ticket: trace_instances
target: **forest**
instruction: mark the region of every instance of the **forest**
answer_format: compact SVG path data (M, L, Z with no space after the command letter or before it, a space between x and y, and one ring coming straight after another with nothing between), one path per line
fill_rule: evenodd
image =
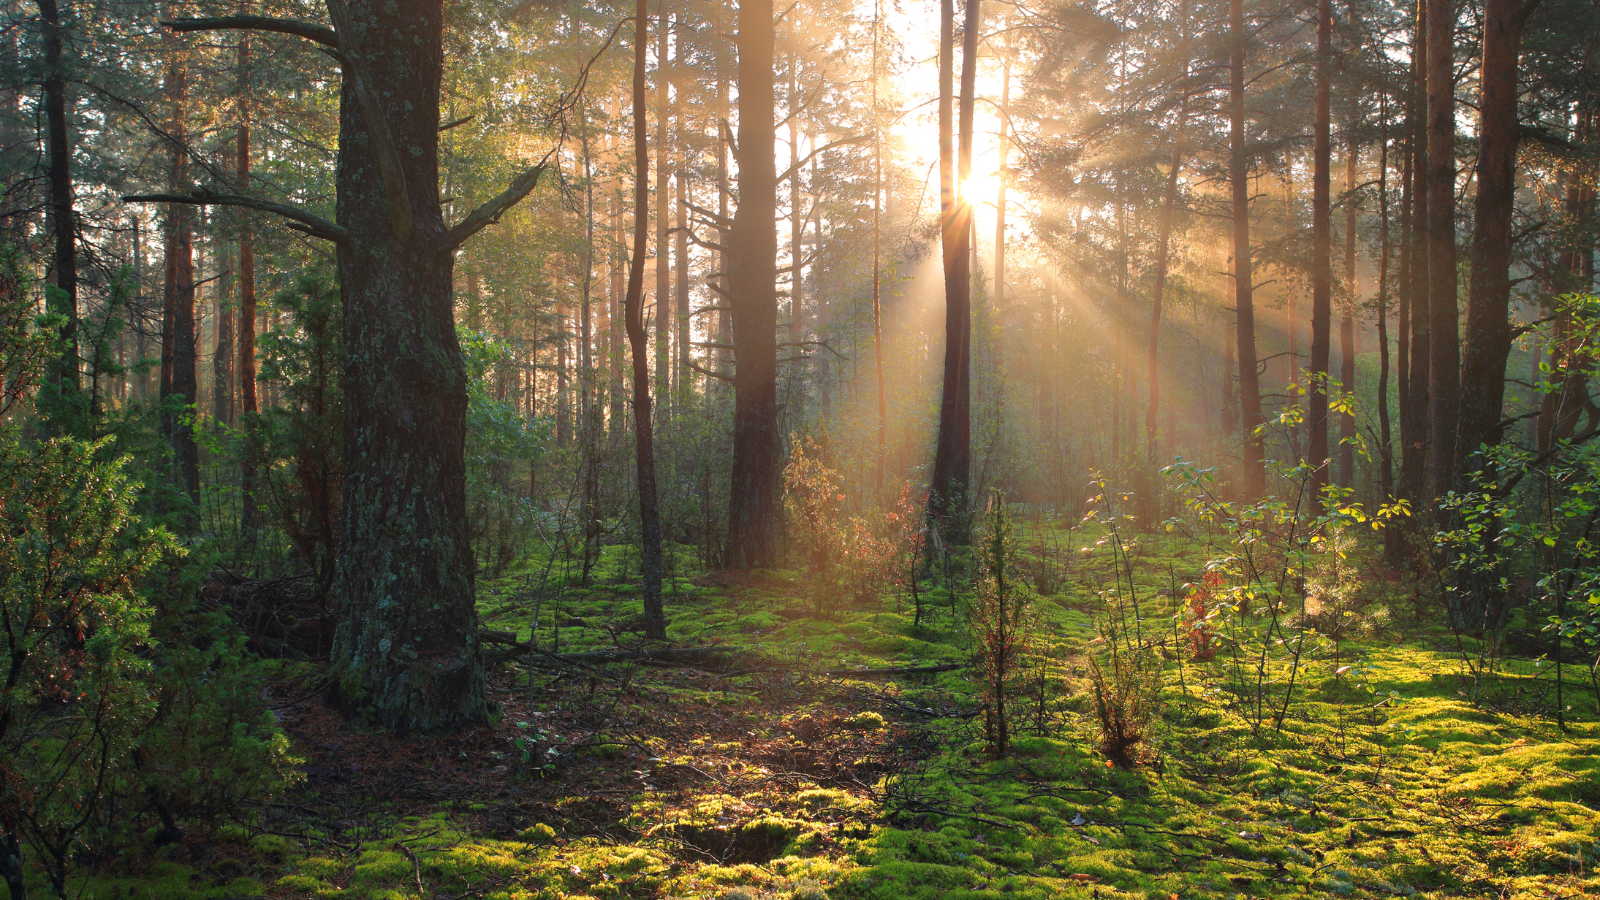
M194 0L2 0L0 24L0 869L10 900L323 898L465 900L1402 897L1573 898L1600 896L1600 6L1592 0Z

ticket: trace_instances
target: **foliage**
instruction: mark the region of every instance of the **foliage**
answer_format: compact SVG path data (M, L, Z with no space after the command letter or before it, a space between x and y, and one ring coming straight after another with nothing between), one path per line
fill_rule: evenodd
M285 317L280 326L259 337L260 378L277 385L284 403L265 412L267 475L272 504L302 566L313 572L325 591L332 584L343 527L341 507L344 466L344 407L340 378L343 365L342 302L337 284L324 266L305 270L290 287L276 295L272 303Z
M510 467L513 461L524 461L535 467L549 442L550 418L525 418L503 388L503 380L495 376L496 369L511 363L510 348L487 334L466 334L462 342L468 370L468 405L466 417L467 493L472 540L479 564L488 563L494 575L503 571L539 527L539 513L529 495L513 489Z
M817 613L837 612L841 605L857 609L898 580L897 561L911 547L916 520L915 505L908 485L903 487L898 502L875 522L861 516L847 516L842 477L824 461L824 451L813 438L794 439L790 459L785 468L783 502L793 543L797 546L810 576L812 596Z

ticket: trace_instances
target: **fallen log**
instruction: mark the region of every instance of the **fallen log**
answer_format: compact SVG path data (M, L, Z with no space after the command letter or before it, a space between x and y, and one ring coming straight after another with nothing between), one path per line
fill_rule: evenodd
M639 650L612 650L554 654L542 650L536 651L550 659L565 663L592 665L634 661L651 663L690 664L743 653L742 648L729 646L702 646L704 647L662 648ZM492 661L507 661L527 654L530 649L529 641L518 641L508 632L487 631L480 633L480 640L485 643L500 645L506 649L493 651Z
M833 677L869 679L900 676L933 674L969 668L970 663L949 663L935 665L892 668L868 669L830 669L823 672L824 676Z

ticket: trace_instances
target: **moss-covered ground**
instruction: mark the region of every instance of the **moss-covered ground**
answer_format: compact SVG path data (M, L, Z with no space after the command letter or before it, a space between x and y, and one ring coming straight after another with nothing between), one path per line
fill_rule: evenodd
M1582 665L1567 664L1562 692L1568 729L1556 725L1553 664L1509 658L1474 680L1453 637L1423 616L1405 579L1370 567L1308 638L1304 621L1288 623L1266 650L1281 660L1260 679L1228 649L1202 661L1173 639L1174 585L1198 578L1203 550L1174 536L1144 537L1132 557L1133 589L1112 600L1113 567L1091 534L1039 522L1021 531L1019 568L1036 587L1037 641L1011 710L1016 734L1009 758L993 760L983 742L971 669L876 679L849 671L971 661L963 598L933 577L920 584L921 623L908 591L886 591L871 608L820 609L799 572L691 573L684 553L666 595L674 644L736 646L747 653L715 669L628 664L587 667L501 663L493 671L496 724L456 738L400 740L347 727L311 697L321 674L309 663L286 667L270 697L306 760L304 784L250 828L104 865L79 884L84 897L615 898L630 897L929 898L1397 896L1546 898L1600 896L1600 725ZM611 547L585 587L567 564L543 560L481 584L484 625L565 653L627 644L642 615L627 548ZM1162 713L1141 766L1119 769L1102 753L1086 659L1106 648L1096 621L1131 616L1161 662ZM1301 667L1286 667L1290 633L1300 635Z

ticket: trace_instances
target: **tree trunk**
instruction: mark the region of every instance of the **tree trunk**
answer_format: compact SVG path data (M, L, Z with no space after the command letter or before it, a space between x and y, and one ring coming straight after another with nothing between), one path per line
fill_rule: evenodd
M971 220L969 207L959 193L970 167L972 89L974 82L979 0L967 0L963 40L962 91L960 101L960 160L952 160L952 104L954 64L954 0L944 0L941 13L940 100L941 240L946 304L946 336L939 424L928 512L949 543L964 544L968 541L968 501L970 470L970 291Z
M76 257L76 231L67 108L62 12L57 0L37 0L41 16L44 77L40 85L45 115L48 194L47 227L53 238L53 252L50 270L51 279L60 293L50 303L51 311L64 317L59 334L63 344L62 354L54 366L52 380L63 397L75 396L79 389L80 355L77 332L78 315Z
M1148 462L1152 466L1158 465L1160 456L1157 439L1157 419L1161 401L1159 359L1158 354L1165 288L1168 274L1170 236L1180 170L1182 165L1189 99L1186 93L1180 104L1177 127L1174 135L1171 166L1167 178L1158 228L1154 285L1147 351L1147 375L1149 399L1145 420L1145 438Z
M1430 416L1432 423L1429 458L1435 494L1440 496L1454 485L1457 459L1456 451L1460 377L1455 230L1455 123L1453 45L1456 18L1453 0L1427 0L1427 96L1428 266L1430 334Z
M442 54L443 0L413 0L402 8L376 0L347 0L344 42L358 56L366 89L382 101L382 120L369 120L348 70L342 88L337 182L339 222L351 235L337 252L344 320L345 455L343 542L336 580L341 613L333 645L334 697L345 710L401 734L450 731L481 724L488 715L474 588L475 569L466 518L464 448L467 376L453 320L453 249L447 241L439 196L437 141ZM392 157L384 147L384 129L392 136Z
M1311 483L1313 510L1329 481L1329 371L1331 335L1331 209L1330 205L1331 157L1331 42L1332 0L1318 0L1314 118L1312 226L1312 300L1308 413L1309 441L1307 461L1313 468Z
M657 494L647 341L643 315L643 285L648 225L650 220L646 100L647 0L636 0L633 86L635 173L635 229L625 306L626 328L631 355L637 489L640 505L641 537L641 577L646 636L652 639L665 640L665 623L662 605L662 541ZM658 303L666 303L665 294L658 296ZM663 15L660 26L664 31L667 23Z
M1380 431L1379 450L1380 504L1394 503L1394 491L1391 412L1389 401L1389 383L1391 363L1388 327L1389 274L1390 254L1390 210L1387 167L1389 142L1386 102L1380 115L1381 127L1378 195L1380 209L1379 230L1379 266L1377 300L1377 328L1380 354L1377 405ZM1391 527L1384 530L1384 560L1392 566L1399 561L1399 531ZM1404 334L1404 322L1400 332Z
M1340 389L1347 394L1355 394L1356 339L1355 314L1357 291L1355 259L1357 221L1355 200L1358 147L1352 138L1346 156L1345 225L1345 292L1340 323L1340 348L1341 352ZM1354 481L1354 443L1356 432L1355 416L1348 409L1340 414L1340 442L1338 450L1339 463L1337 483L1341 488L1352 489Z
M238 254L239 274L238 343L238 381L240 408L244 418L244 447L241 457L241 530L247 545L253 542L257 521L255 502L257 470L256 417L258 410L255 351L256 337L256 314L255 255L252 214L245 210L241 215ZM250 47L248 34L242 34L238 52L238 107L239 123L236 141L236 174L241 191L248 192L251 175L249 84Z
M886 393L883 350L881 281L882 249L883 147L878 128L883 117L878 94L880 78L880 56L881 0L874 0L872 32L872 66L869 78L871 94L871 113L874 121L872 233L873 237L872 276L872 325L877 414L874 462L874 490L881 494L883 488L887 435ZM1004 117L1002 117L1002 192L1004 161ZM1003 252L1001 243L997 243L997 253ZM1004 204L1002 193L1001 208L1002 224ZM1009 62L1006 72L1009 77Z
M234 399L233 370L235 332L234 321L235 304L232 298L232 283L236 267L224 253L219 261L218 287L214 294L215 336L215 349L213 357L213 417L218 424L232 425L233 420Z
M1467 458L1483 446L1500 443L1506 364L1513 340L1509 310L1516 158L1519 133L1517 107L1518 53L1525 14L1522 0L1485 0L1482 53L1479 139L1469 291L1462 362L1459 437L1463 471L1478 467Z
M669 360L672 329L671 254L671 194L668 168L670 157L668 153L671 85L669 51L671 18L667 11L668 0L657 0L657 85L655 179L656 185L655 295L655 311L655 386L654 397L660 408L662 422L671 417L670 385L671 369Z
M1261 409L1254 322L1252 273L1249 234L1249 192L1245 126L1246 119L1244 66L1247 37L1243 14L1243 0L1230 0L1231 53L1230 60L1230 177L1232 201L1235 310L1245 493L1255 499L1265 493L1264 440L1258 429L1264 424Z
M734 348L734 432L727 563L732 568L772 567L777 561L777 516L780 469L776 395L777 265L774 60L775 34L772 0L741 0L739 11L738 54L738 206L731 231L726 262Z
M168 210L166 244L164 302L162 425L173 451L177 482L196 506L199 500L198 450L192 426L197 390L197 351L194 312L195 292L191 208L178 204ZM173 144L170 183L175 193L189 190L186 117L188 98L188 77L186 53L175 47L166 74L166 90L171 113L169 132ZM198 527L198 508L188 514L191 523Z
M1425 124L1427 53L1427 0L1418 0L1416 30L1413 47L1413 81L1408 119L1408 183L1410 196L1404 244L1410 262L1402 288L1409 301L1410 327L1407 382L1401 410L1404 436L1401 470L1402 496L1419 512L1430 494L1426 468L1432 429L1430 412L1431 326L1427 245L1428 180L1426 176L1428 155Z

